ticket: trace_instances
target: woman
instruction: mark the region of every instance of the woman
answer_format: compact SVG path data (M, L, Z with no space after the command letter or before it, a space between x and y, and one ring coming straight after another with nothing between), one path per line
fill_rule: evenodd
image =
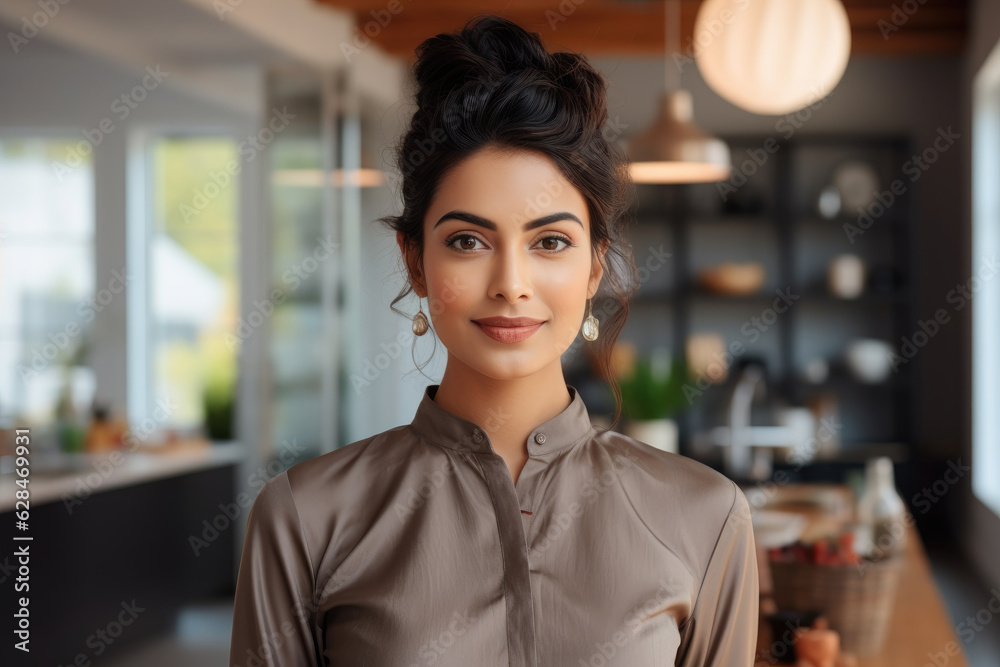
M304 462L273 478L261 491L250 513L236 593L231 665L641 666L751 666L757 637L758 583L752 529L746 497L731 480L699 462L593 426L579 392L564 380L560 358L582 331L620 405L609 354L626 317L637 274L623 226L631 191L626 160L602 132L607 117L605 80L579 54L546 52L538 36L496 16L478 16L457 33L434 36L417 48L417 111L398 151L404 210L384 220L394 229L410 281L393 304L413 290L422 301L412 325L418 336L432 328L448 351L447 366L440 383L427 388L411 422ZM611 295L598 323L593 300L602 281Z

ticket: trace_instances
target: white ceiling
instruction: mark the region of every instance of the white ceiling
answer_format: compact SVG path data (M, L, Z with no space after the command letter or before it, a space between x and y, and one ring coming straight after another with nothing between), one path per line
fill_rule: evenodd
M64 5L53 3L60 9L16 54L9 42L0 48L0 58L12 59L83 52L138 71L156 63L172 73L168 82L214 101L245 110L254 97L259 101L261 73L266 67L300 65L322 70L346 64L340 45L351 38L354 19L351 14L306 0L78 0ZM399 63L372 47L351 62L351 67L366 70L366 76L357 77L360 83L373 88L369 93L399 96ZM9 32L20 33L23 19L41 11L35 0L0 0L0 27L5 38ZM231 7L231 11L219 12L218 7Z

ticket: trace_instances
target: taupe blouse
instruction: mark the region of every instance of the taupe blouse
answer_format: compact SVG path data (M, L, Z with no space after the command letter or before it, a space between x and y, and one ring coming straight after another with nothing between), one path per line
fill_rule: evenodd
M529 457L516 483L482 428L445 410L433 400L439 384L427 387L413 421L296 465L271 479L262 489L250 512L237 583L230 666L449 666L584 667L589 665L743 667L753 665L758 623L758 582L754 541L747 500L736 483L704 464L593 425L578 391L569 384L570 406L532 431L527 442Z

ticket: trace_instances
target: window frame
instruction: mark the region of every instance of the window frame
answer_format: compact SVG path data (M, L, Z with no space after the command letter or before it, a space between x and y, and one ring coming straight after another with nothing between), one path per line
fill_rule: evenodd
M152 321L151 242L155 233L153 226L155 215L153 144L162 139L229 139L238 145L244 138L238 128L226 125L175 125L159 124L133 127L128 136L127 167L126 260L133 278L133 285L127 296L126 374L128 422L140 430L153 423L159 431L156 396L152 388L155 372L151 343ZM243 250L243 175L247 165L241 161L240 171L234 177L234 182L239 189L236 196L237 231L234 240L240 258ZM242 292L244 263L241 257L235 266ZM238 307L242 310L242 293L238 298ZM237 359L238 377L242 370Z

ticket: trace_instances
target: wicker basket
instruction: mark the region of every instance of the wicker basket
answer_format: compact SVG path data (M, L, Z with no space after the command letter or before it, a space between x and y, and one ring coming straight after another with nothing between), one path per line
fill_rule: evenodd
M819 612L829 620L829 627L840 634L842 649L863 656L874 654L882 649L893 608L902 562L901 555L882 560L866 562L863 567L855 565L826 565L770 561L770 566L773 583L774 601L779 609L803 612Z

